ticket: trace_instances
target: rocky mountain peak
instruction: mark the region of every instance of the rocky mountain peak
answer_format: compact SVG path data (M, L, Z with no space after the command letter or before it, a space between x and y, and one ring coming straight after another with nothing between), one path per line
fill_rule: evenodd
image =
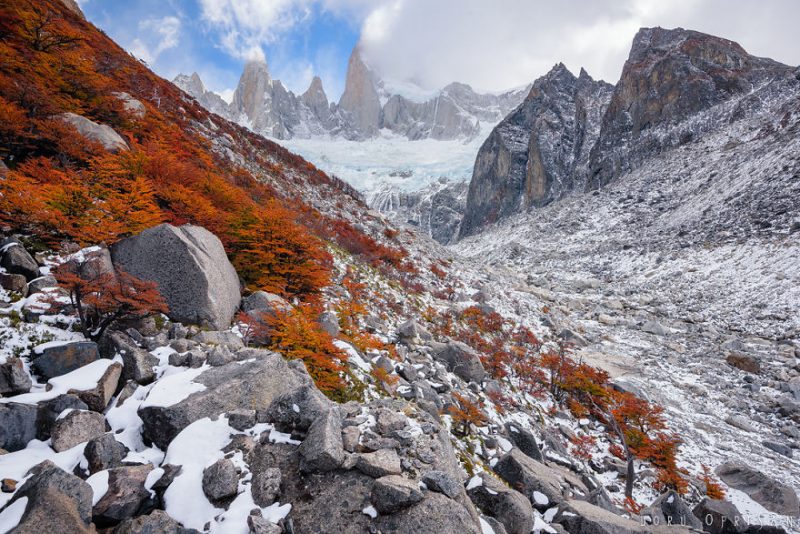
M590 184L597 188L607 183L621 172L632 168L647 153L689 141L698 133L687 128L674 130L675 125L696 114L730 100L748 95L773 80L787 76L792 68L769 59L760 58L750 55L738 44L730 40L682 28L666 29L657 27L641 29L634 38L631 50L603 121L603 132L592 156L593 177ZM619 148L627 146L634 139L642 150L620 152ZM658 127L673 128L673 134L668 136L653 131Z
M85 17L81 9L76 0L61 0L64 5L71 11L73 12L81 18L85 18Z
M266 102L271 84L271 78L268 70L266 61L262 60L251 60L246 63L233 97L232 105L235 110L246 115L252 121L259 113L263 109Z
M348 116L353 127L353 133L355 137L366 138L374 136L380 127L381 105L380 98L376 86L377 76L364 61L360 46L356 46L349 59L344 92L339 102L339 109Z

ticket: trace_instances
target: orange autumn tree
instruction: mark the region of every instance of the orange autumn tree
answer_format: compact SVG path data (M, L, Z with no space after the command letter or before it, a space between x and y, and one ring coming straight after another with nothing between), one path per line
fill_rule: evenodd
M154 282L144 281L120 269L110 272L100 267L100 262L89 259L68 261L54 270L54 274L61 287L69 294L70 300L78 314L82 331L87 339L98 341L112 324L122 321L140 320L159 313L166 313L168 309Z
M469 436L473 425L478 426L486 424L487 420L485 415L480 409L478 405L454 390L452 394L454 403L448 407L447 412L452 418L457 427L457 432L464 436Z

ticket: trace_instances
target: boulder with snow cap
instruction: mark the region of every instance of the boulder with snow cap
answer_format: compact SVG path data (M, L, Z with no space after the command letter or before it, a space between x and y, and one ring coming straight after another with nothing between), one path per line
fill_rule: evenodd
M507 435L514 445L520 449L523 453L537 461L543 461L541 450L535 437L531 432L525 429L518 424L512 423L507 423L506 426Z
M169 309L168 316L174 321L189 324L199 324L221 329L228 327L240 303L240 285L237 273L231 264L219 239L209 231L199 226L186 225L179 227L163 224L146 230L135 236L123 240L113 245L111 252L114 263L129 273L142 279L156 282L159 291L166 301Z
M49 379L66 374L91 363L99 358L98 348L96 343L89 341L76 341L72 342L52 342L34 347L32 369L45 379Z
M106 424L105 419L102 414L90 411L76 410L72 410L65 414L62 414L56 421L52 430L51 439L52 448L57 452L63 452L81 443L86 442L105 433L106 429Z
M137 346L132 338L122 332L115 331L106 334L100 342L101 353L106 357L112 358L117 355L121 356L123 361L122 380L127 381L132 380L138 384L145 385L151 383L155 378L154 367L160 362L157 358L147 351Z
M530 502L524 495L504 484L488 473L479 473L469 480L467 493L474 504L484 513L500 521L509 534L526 534L532 531L533 525L533 509Z
M557 472L544 464L533 459L524 454L518 448L513 448L510 452L500 458L493 468L496 473L512 487L516 488L528 498L533 506L539 509L545 510L564 501L564 497L561 482L561 478Z
M45 441L49 439L54 425L60 414L67 410L89 410L88 406L77 395L71 394L62 394L52 399L38 404L38 408L36 420L36 438Z
M466 344L456 341L451 341L445 344L434 344L432 348L434 358L439 361L445 364L448 370L452 372L467 382L480 382L484 378L486 374L478 354Z
M44 461L31 469L28 473L30 477L18 490L6 508L26 499L24 511L17 526L11 529L9 533L17 534L38 533L53 533L86 534L96 532L91 524L92 514L92 488L78 477L66 472L49 461Z
M138 411L143 423L143 436L165 450L174 437L191 423L205 417L214 417L232 410L243 408L265 410L275 398L296 388L311 384L311 379L300 362L288 363L279 355L270 351L247 349L248 358L241 362L234 362L218 367L208 369L193 378L184 390L174 393L170 380L160 380L153 388Z
M0 241L0 267L4 268L7 273L21 275L25 277L28 282L39 277L39 267L35 260L26 250L18 239L11 237Z
M112 433L105 433L90 440L87 444L84 453L88 463L90 472L94 473L120 466L127 453L127 448L123 444L116 440Z
M114 361L106 370L100 378L94 388L83 391L71 391L67 392L77 395L88 407L91 410L102 413L106 408L113 397L118 386L123 367L120 363Z

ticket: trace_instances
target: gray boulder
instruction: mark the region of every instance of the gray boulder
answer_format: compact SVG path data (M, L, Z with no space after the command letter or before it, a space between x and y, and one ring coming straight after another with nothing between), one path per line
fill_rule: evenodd
M344 460L344 451L341 432L342 432L340 418L337 409L332 408L316 419L309 429L307 436L300 446L299 451L301 456L300 469L304 472L326 472L336 469L341 466Z
M380 532L389 533L440 534L447 533L470 534L480 534L482 531L476 519L469 513L465 507L440 493L428 492L422 500L388 515L382 515L377 518L376 522ZM406 500L413 500L417 496L412 492L413 498L406 497Z
M253 500L259 506L263 507L268 506L275 502L280 493L280 489L282 478L282 474L279 468L274 467L270 467L258 473L254 474L251 485Z
M93 506L93 522L99 527L115 525L144 511L148 507L152 507L152 502L149 490L145 488L145 482L148 475L154 468L150 463L142 465L127 466L110 469L108 476L108 489L105 495Z
M198 530L184 528L176 521L170 517L167 513L162 510L154 510L150 514L128 519L119 525L113 532L115 534L200 534Z
M291 304L283 298L277 295L263 291L257 291L242 299L242 311L247 312L264 312L268 313L276 311L290 311L292 308Z
M62 452L71 448L81 443L86 442L105 433L106 429L105 419L102 414L90 411L76 410L72 410L61 418L56 420L52 430L51 439L51 446L57 452Z
M320 314L318 321L322 329L332 337L337 337L340 333L340 327L338 318L335 313L330 311L327 311Z
M228 415L229 425L240 432L252 427L257 423L256 410L244 409L237 409L229 412Z
M358 455L355 467L363 473L374 478L378 478L389 475L399 475L402 471L400 458L394 449L381 449L377 451L369 453L363 453Z
M715 471L722 481L735 489L742 491L769 511L788 516L800 516L800 502L793 488L775 480L749 466L736 462L728 462L719 466Z
M25 370L22 360L18 358L9 358L4 364L0 364L0 395L5 396L11 396L28 392L31 388L32 384L31 378Z
M543 461L541 450L535 437L531 432L514 423L507 423L506 428L507 434L513 444L520 449L523 453L537 461Z
M560 525L568 532L592 534L634 534L659 531L657 527L651 527L623 517L584 501L571 500L561 505L553 521ZM681 531L675 527L664 527L666 532L672 532L676 534Z
M63 394L44 402L38 405L36 438L43 441L50 439L52 429L59 415L66 410L70 409L79 410L89 410L88 406L74 394Z
M22 296L25 296L28 292L28 286L26 277L20 274L16 274L0 273L0 287L8 291L17 293Z
M123 109L133 117L139 119L144 118L146 113L146 109L144 105L140 100L136 99L126 92L116 92L112 94L123 103Z
M486 374L478 354L466 344L455 341L451 341L445 344L436 344L433 348L433 355L435 359L445 364L448 370L452 372L464 380L468 382L472 381L478 383L482 381Z
M427 342L431 341L434 337L427 330L422 327L414 320L409 320L399 326L397 330L397 336L399 341L406 343L413 343L421 340Z
M646 522L656 525L677 525L690 527L695 529L702 530L703 526L702 522L694 516L692 511L677 492L671 490L661 495L648 507L639 514Z
M235 496L238 492L239 477L234 464L230 459L221 459L203 470L202 485L204 494L213 502L218 502Z
M429 490L443 494L452 499L456 500L461 495L463 488L460 482L453 478L450 474L437 470L432 470L423 474L422 481Z
M772 441L766 440L762 442L765 447L781 455L789 458L793 458L793 453L792 449L788 446L784 444Z
M120 363L114 362L105 371L94 388L84 391L71 391L67 392L77 395L88 407L91 410L102 413L106 408L113 397L118 386L123 367Z
M665 327L659 323L654 321L647 321L642 325L641 330L644 332L659 336L666 336L669 334L669 330Z
M8 273L13 274L21 275L25 277L28 282L39 277L39 266L33 258L16 238L11 237L0 241L0 267L3 267Z
M30 477L9 502L9 506L23 498L27 498L25 510L17 526L8 532L15 534L42 533L87 534L96 530L91 526L93 489L88 484L77 477L62 470L49 461L45 461L32 468L29 473Z
M37 406L12 402L10 403L0 404L0 448L13 453L26 447L29 441L36 438L37 434L37 417L38 413Z
M376 480L373 486L371 496L371 501L376 510L382 514L390 514L401 510L421 501L425 497L419 488L417 482L410 480L399 475L389 475Z
M493 468L495 472L512 487L516 488L526 496L535 507L545 510L564 501L563 493L560 483L560 478L556 472L542 463L536 461L524 454L518 448L513 448L509 453L500 458Z
M77 114L68 112L60 115L61 120L69 124L75 128L79 134L88 140L98 143L111 152L127 151L129 148L127 144L119 134L107 125L97 123Z
M209 369L194 379L196 383L203 384L207 389L191 394L185 399L170 406L149 406L146 401L138 413L142 420L144 437L164 450L178 433L194 421L207 417L213 417L245 406L258 410L265 410L275 398L296 388L312 385L311 379L300 362L288 363L276 353L251 349L247 352L255 361L237 362Z
M693 515L703 524L703 531L713 534L739 534L744 533L747 529L748 523L741 515L735 505L727 501L705 498L700 503L696 505L692 511Z
M488 473L479 473L482 483L469 489L467 493L474 504L484 513L500 521L509 534L526 534L532 531L533 525L533 509L530 502L524 495L504 484Z
M159 363L158 359L147 351L137 346L133 339L124 333L115 331L107 334L101 343L101 352L105 357L112 358L116 355L121 355L123 362L122 381L132 380L138 384L145 385L151 383L155 378L154 367Z
M68 373L95 361L99 358L98 348L96 343L88 341L78 341L53 344L55 345L46 344L35 347L32 366L35 372L47 380L54 377Z
M281 534L284 530L279 525L275 524L259 515L254 515L252 514L247 517L247 523L249 530L249 534Z
M162 224L114 244L111 251L114 262L126 271L142 279L155 281L168 306L170 319L181 323L206 325L216 329L224 329L229 325L240 304L240 286L237 274L227 257L221 242L214 234L201 227L189 225L178 227Z
M259 421L273 423L280 431L289 432L296 430L303 432L307 431L315 420L332 407L332 402L310 383L308 387L300 387L279 395L271 402L268 408L258 414Z
M118 467L120 466L127 453L127 447L115 439L113 434L109 433L104 433L103 435L95 437L88 442L84 451L89 467L90 472L93 474L97 472Z

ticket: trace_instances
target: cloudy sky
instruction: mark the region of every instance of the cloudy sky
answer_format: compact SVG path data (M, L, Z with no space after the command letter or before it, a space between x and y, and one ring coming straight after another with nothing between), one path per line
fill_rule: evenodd
M210 89L230 97L247 58L266 57L272 74L295 92L305 91L315 73L321 77L329 97L337 100L343 89L347 60L354 45L360 40L369 61L385 78L413 82L427 89L437 89L453 81L468 83L479 90L496 91L528 84L561 60L576 74L581 66L596 78L616 82L636 31L641 26L686 27L734 39L752 53L795 65L800 64L800 47L797 43L797 22L800 18L800 2L793 0L545 0L80 0L87 17L165 78L196 70Z

